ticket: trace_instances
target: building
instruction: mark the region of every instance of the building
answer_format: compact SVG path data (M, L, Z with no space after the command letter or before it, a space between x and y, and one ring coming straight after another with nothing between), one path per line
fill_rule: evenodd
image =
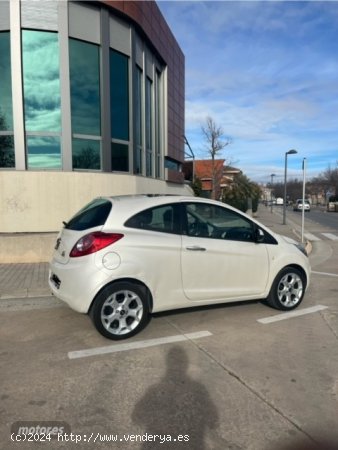
M230 188L236 176L243 173L241 170L230 166L224 165L225 161L224 159L216 159L214 160L201 160L185 161L183 165L183 170L186 180L191 181L194 179L200 180L201 184L201 196L208 198L212 198L212 192L214 187L215 194L214 195L215 199L221 199L224 189Z
M185 184L181 168L184 158L184 56L155 1L129 1L1 0L0 5L0 231L0 262L8 255L9 233L49 233L60 229L63 220L67 219L95 196L141 193L192 193ZM32 251L30 243L27 251Z

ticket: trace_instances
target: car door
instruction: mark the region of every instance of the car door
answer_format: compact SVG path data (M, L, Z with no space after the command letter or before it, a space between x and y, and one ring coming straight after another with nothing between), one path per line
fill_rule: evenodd
M182 282L185 296L192 301L218 300L223 301L258 297L266 288L269 272L269 259L266 244L256 242L255 237L256 225L248 218L225 206L202 202L183 203L182 210L184 227L182 239L181 260Z

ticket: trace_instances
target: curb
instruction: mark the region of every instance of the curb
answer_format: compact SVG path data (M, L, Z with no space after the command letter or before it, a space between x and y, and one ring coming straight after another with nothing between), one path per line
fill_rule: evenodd
M6 291L1 293L0 296L0 300L16 299L25 298L36 298L49 297L52 295L50 290L47 288L42 288L32 288L14 289L6 292Z

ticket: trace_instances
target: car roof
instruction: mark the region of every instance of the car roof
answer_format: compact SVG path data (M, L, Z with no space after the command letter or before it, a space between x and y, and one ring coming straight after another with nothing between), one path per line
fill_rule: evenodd
M118 213L122 220L127 220L130 216L149 208L162 205L186 201L191 202L211 203L220 204L220 202L202 198L191 196L160 194L139 194L135 195L126 195L101 197L112 202L114 210Z

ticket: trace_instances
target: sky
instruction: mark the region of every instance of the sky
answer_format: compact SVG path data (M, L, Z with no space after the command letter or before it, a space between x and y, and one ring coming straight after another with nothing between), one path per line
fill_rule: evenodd
M297 150L297 154L288 156L288 178L303 179L302 162L306 158L305 170L306 178L310 179L330 168L335 168L338 160L338 1L197 1L171 1L159 0L157 3L185 56L185 134L197 159L208 158L201 128L209 115L224 131L224 136L232 142L222 153L222 157L238 168L253 181L265 183L270 181L271 174L275 174L274 182L283 182L284 176L285 153L291 149Z

